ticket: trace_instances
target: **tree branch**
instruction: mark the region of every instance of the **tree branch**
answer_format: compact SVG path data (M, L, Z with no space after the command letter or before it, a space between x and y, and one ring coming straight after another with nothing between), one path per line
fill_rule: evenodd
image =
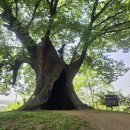
M32 17L27 25L27 29L28 28L30 27L32 23L35 18L36 15L36 11L40 4L41 0L36 0L35 5L33 12Z
M17 77L18 71L20 67L23 63L28 63L34 70L34 66L30 59L23 58L21 59L17 58L12 66L13 74L13 79L12 84L14 87Z
M58 50L60 58L62 58L63 60L64 56L64 52L65 44L63 44L59 50Z
M98 5L98 0L95 0L93 7L91 18L91 25L93 23L95 19L95 15L96 9Z
M36 48L36 44L34 40L30 37L28 30L24 28L20 22L19 23L18 19L15 18L12 12L11 6L9 6L6 0L3 0L2 3L2 5L1 5L4 11L3 11L2 15L2 19L8 23L9 24L4 24L5 27L7 27L7 29L12 31L16 34L17 38L21 41L24 46L25 48L26 46L26 48L31 55L32 58L34 58L36 53L35 54Z
M129 23L130 23L130 21L124 21L126 22L122 22L111 26L105 29L104 26L102 30L104 33L105 33L109 31L110 33L111 29L116 29L114 28L122 26ZM129 26L130 26L130 25L129 24ZM127 27L126 26L126 28L127 28Z
M2 7L4 11L2 12L1 17L4 21L8 22L10 25L15 22L16 19L13 15L11 6L8 4L6 0L3 0L1 3L1 7Z
M104 23L110 19L114 18L119 15L123 13L123 12L127 10L125 9L113 15L108 17L102 21L98 24L93 27L94 28L98 27L99 26Z
M101 33L103 34L110 33L114 32L112 33L121 31L125 30L130 29L130 25L129 27L127 27L115 30L110 30L103 32Z
M17 20L17 23L15 23L11 26L12 25L4 24L4 25L7 29L12 31L16 34L17 38L21 41L23 45L27 50L32 58L35 58L36 53L36 49L37 47L35 42L30 36L28 31L22 27L21 22L20 24Z
M72 57L70 62L71 64L74 60L77 53L77 50L80 44L80 41L77 46L76 46Z
M51 0L50 5L50 16L54 15L53 14L53 6L54 0Z
M77 60L69 65L70 70L72 73L72 77L74 77L78 71L80 67L83 62L86 55L87 49L85 48L83 48L82 52L78 60Z
M114 0L109 0L100 11L100 12L95 15L95 20L103 13L112 2Z
M68 4L65 4L67 3L64 4L57 8L60 9Z
M51 5L49 1L50 0L46 0L46 2L47 2L50 7Z
M54 15L55 16L58 3L59 0L51 0L51 2L47 1L51 4L49 4L50 6L50 16L48 25L47 30L45 34L45 37L49 37L51 32L54 19Z
M53 8L53 15L57 14L56 13L56 11L59 0L55 0Z
M14 0L15 4L15 8L16 14L15 18L17 19L18 13L18 0Z

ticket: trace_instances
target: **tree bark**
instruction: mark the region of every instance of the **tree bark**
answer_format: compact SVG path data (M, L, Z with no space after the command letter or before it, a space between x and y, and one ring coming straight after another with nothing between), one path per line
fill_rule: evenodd
M57 53L49 38L45 38L37 47L37 51L35 63L36 81L36 88L33 95L30 98L19 110L28 110L40 108L45 109L79 109L88 108L88 106L82 103L77 96L74 90L73 83L73 79L77 72L82 62L83 56L76 62L69 65L66 65L63 59Z
M77 96L74 89L73 84L72 76L69 70L70 68L70 66L66 65L65 66L62 72L59 77L54 84L53 87L52 91L47 103L43 104L43 108L46 109L64 110L73 109L83 109L88 108L90 107L85 104L83 104Z
M48 99L51 93L51 91L53 87L54 82L56 81L62 71L64 64L63 60L59 58L57 53L50 40L48 39L50 38L44 38L44 40L38 46L37 44L37 49L35 63L36 81L36 88L34 93L30 98L20 109L21 110L23 110L34 109L38 107L42 104L46 102L47 102Z

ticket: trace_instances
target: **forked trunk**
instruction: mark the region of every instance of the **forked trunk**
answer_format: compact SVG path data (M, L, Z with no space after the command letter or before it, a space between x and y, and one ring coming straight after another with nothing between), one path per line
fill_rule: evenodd
M77 70L77 68L76 67L76 72L72 65L66 65L62 58L59 57L57 53L50 40L48 39L44 39L43 43L42 43L37 46L37 53L35 62L36 82L36 88L34 93L30 98L19 110L28 110L40 108L45 109L80 109L87 108L88 106L82 103L77 96L74 90L73 86L73 82L72 82Z

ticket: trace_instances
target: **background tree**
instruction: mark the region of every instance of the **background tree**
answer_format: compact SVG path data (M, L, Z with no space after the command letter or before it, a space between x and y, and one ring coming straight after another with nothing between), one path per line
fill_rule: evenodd
M104 104L105 95L106 95L108 91L112 90L113 88L111 84L112 81L116 80L119 75L116 75L114 73L114 72L118 72L121 76L121 73L125 73L124 71L128 70L126 69L118 70L118 64L114 65L114 63L112 64L108 63L110 64L106 66L101 65L103 66L102 67L97 64L94 66L93 64L92 69L90 66L86 66L86 64L83 64L85 65L81 67L79 72L76 76L74 80L74 84L76 91L79 96L83 101L88 103L90 105L94 107L97 107L100 103L100 105ZM101 69L93 70L93 67L95 68L99 67ZM115 67L117 70L112 71ZM111 77L110 75L115 75L116 76ZM101 63L105 62L106 61L102 61ZM103 72L105 73L100 73L100 71ZM106 70L105 72L104 70L105 68ZM108 73L107 70L108 70L109 70ZM98 65L97 67L95 66ZM91 64L92 66L92 63ZM112 68L111 66L112 65ZM107 76L106 74L107 73Z
M73 80L75 76L83 62L85 58L87 50L94 48L104 48L113 45L113 42L118 41L128 35L130 26L129 13L129 1L102 0L103 1L93 0L95 1L89 0L90 1L78 0L74 1L68 0L34 0L36 1L28 0L2 0L0 3L0 9L2 13L0 14L1 32L5 34L4 32L5 28L12 32L11 37L15 35L20 42L26 55L20 55L15 58L10 66L10 70L13 70L13 79L12 83L14 86L17 76L18 70L23 63L28 63L34 70L36 74L36 86L35 90L33 94L27 102L19 109L22 110L33 109L37 108L41 106L47 109L78 109L87 108L88 106L83 104L79 99L76 94L73 87ZM73 52L68 61L64 60L64 51L63 47L64 43L68 44L68 48L71 42L73 46ZM61 46L62 53L58 53L55 48Z

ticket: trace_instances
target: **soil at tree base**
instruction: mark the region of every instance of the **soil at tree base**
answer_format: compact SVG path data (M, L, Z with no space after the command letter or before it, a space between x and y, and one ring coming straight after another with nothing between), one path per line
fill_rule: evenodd
M86 121L90 122L90 123L94 128L94 130L130 130L130 114L124 113L114 112L110 112L95 110L75 110L69 111L69 110L67 111L54 111L54 112L66 114L73 115L75 115L81 118L86 120Z

